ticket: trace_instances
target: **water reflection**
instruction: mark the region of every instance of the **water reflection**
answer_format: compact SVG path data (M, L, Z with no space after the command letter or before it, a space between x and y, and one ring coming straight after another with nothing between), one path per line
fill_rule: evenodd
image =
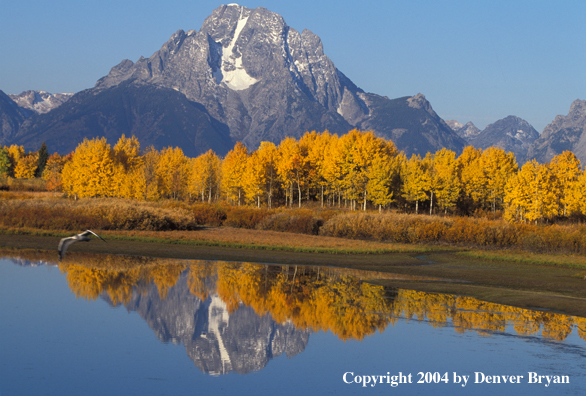
M342 269L299 266L285 266L227 262L187 261L137 257L75 254L58 264L65 275L70 289L77 297L92 300L101 298L113 306L124 305L128 310L138 312L161 341L183 344L191 360L204 372L221 374L233 371L245 373L262 369L270 359L282 355L293 356L305 350L312 332L329 331L342 340L361 339L405 319L425 321L435 328L451 326L458 332L472 331L488 336L496 332L504 332L509 325L517 334L537 336L562 341L574 330L586 341L586 319L556 313L524 309L490 303L467 297L385 288L367 283L364 279L398 277L391 274ZM37 255L30 263L39 262ZM27 260L20 259L21 266Z

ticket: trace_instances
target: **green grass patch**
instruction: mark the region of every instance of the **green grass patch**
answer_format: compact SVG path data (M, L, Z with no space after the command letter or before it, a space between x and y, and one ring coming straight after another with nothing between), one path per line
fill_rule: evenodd
M586 269L586 257L578 255L552 254L539 254L521 251L493 251L471 250L461 251L456 253L457 255L476 259L492 260L516 263L542 265L557 266L567 268L573 268Z

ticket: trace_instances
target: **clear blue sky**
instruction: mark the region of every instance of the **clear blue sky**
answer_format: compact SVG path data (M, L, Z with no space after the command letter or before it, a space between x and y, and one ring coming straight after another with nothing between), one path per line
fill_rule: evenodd
M586 98L586 1L518 1L514 0L466 1L429 1L413 0L351 1L289 0L285 1L240 1L239 4L252 8L262 6L283 16L288 25L299 31L307 28L322 38L325 52L340 70L365 91L394 98L423 92L441 118L475 123L480 128L509 115L516 115L530 122L539 132L559 114L567 114L572 100ZM0 0L0 90L13 94L32 89L53 92L75 92L91 87L115 65L125 58L135 61L141 56L149 57L177 30L200 29L204 19L222 3L208 0Z

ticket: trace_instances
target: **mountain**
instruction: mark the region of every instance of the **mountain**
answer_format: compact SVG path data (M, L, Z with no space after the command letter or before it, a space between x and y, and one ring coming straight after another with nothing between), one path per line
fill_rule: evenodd
M30 116L32 112L17 105L10 97L0 90L0 144L5 145L12 141L17 133L22 123Z
M502 148L505 151L514 153L519 163L525 162L525 158L529 149L533 142L539 138L539 134L527 121L515 116L508 116L489 125L480 133L467 139L470 145L479 148L485 149L493 146Z
M360 96L369 109L370 115L358 122L356 126L363 130L373 130L378 135L392 140L400 150L403 150L408 157L415 153L424 156L428 152L434 153L442 148L448 148L459 154L467 143L454 133L450 127L435 113L430 104L422 94L418 94L412 97L405 97L391 100L374 94L362 94Z
M476 136L481 133L481 130L476 127L472 122L469 122L464 125L454 120L446 120L446 122L455 133L463 139L467 140Z
M86 90L76 94L64 104L48 113L34 115L24 122L16 137L16 142L30 149L39 148L44 140L51 150L63 153L72 152L83 139L105 136L110 143L114 144L122 134L138 137L143 148L152 145L159 149L170 146L181 147L186 155L194 157L210 149L225 154L233 145L227 126L210 117L206 110L200 105L187 99L184 95L172 89L147 85L137 85L130 81L126 81L116 86L99 90Z
M544 130L539 138L532 145L527 155L528 160L535 159L539 162L548 162L555 156L567 150L573 152L580 160L582 164L586 163L586 101L577 99L572 103L569 112L567 116L559 115Z
M299 32L287 25L281 16L264 8L251 9L234 4L219 6L204 22L200 30L178 31L150 58L141 57L136 63L125 59L98 81L93 89L76 95L63 105L47 114L51 120L36 118L22 126L17 143L30 145L40 141L62 140L64 136L74 136L58 150L74 148L82 134L79 130L80 126L96 135L119 136L132 130L144 146L153 144L158 148L168 144L152 137L165 135L177 141L193 134L192 110L174 112L174 130L165 129L163 124L148 128L147 120L142 122L147 132L133 126L142 120L143 108L132 107L140 100L126 102L126 125L114 105L96 110L91 107L104 95L116 103L113 95L131 91L149 90L150 100L159 102L158 95L170 97L170 90L182 95L173 99L201 110L208 120L203 128L210 133L200 133L201 139L188 141L196 146L183 151L201 153L208 147L218 147L218 154L225 154L228 148L220 149L221 143L241 141L254 150L263 140L278 142L287 136L298 137L311 130L343 134L354 128L374 131L377 135L395 140L396 145L408 154L435 151L444 147L460 152L465 144L437 115L422 95L391 100L386 97L364 92L339 70L325 54L320 38L308 30ZM212 137L214 130L228 131L228 136ZM171 116L161 113L159 117L170 120Z
M73 94L71 93L62 93L52 94L45 91L25 91L18 95L7 95L21 107L41 114L46 113L58 107L70 99Z

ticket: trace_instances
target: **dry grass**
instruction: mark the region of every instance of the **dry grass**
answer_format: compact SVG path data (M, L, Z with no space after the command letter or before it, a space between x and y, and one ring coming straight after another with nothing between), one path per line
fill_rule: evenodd
M586 253L586 227L582 225L552 225L546 226L509 223L504 220L493 220L463 217L447 218L435 216L400 214L342 213L326 222L320 230L320 235L348 238L358 238L407 243L439 243L465 247L500 248L516 248L538 253L571 253L575 254Z
M112 237L118 236L142 239L152 238L171 241L215 243L225 244L229 246L240 246L261 247L265 246L304 250L314 250L319 249L337 251L341 253L350 253L354 252L365 253L400 252L411 252L416 253L442 250L438 247L433 248L422 245L412 245L396 243L387 243L374 241L356 240L282 232L225 227L204 228L197 231L159 231L155 232L143 231L108 231L103 234Z
M169 230L176 229L183 230L196 228L191 211L180 204L153 203L118 199L89 199L71 200L49 197L29 199L0 199L0 225L7 227L25 227L49 230L78 230L90 228L97 230Z

